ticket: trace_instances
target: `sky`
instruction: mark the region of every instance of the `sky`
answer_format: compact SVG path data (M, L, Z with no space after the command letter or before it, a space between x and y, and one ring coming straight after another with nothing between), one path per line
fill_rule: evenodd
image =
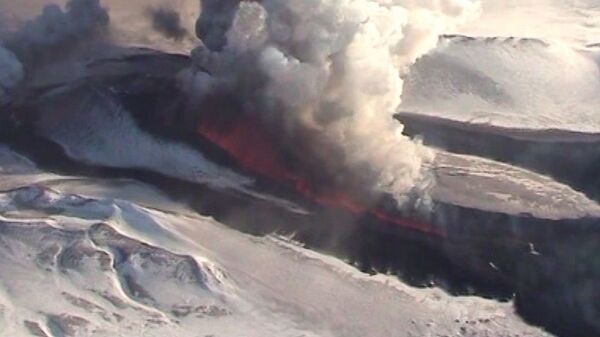
M482 0L482 12L479 18L458 29L455 33L484 36L508 36L531 37L554 40L560 40L569 44L582 45L600 42L600 0ZM140 7L166 5L181 10L186 24L191 28L199 11L198 0L133 0L129 1L113 0L103 0L102 2L111 9L111 14L115 19L115 23L122 17L130 26L128 31L141 23L135 18L140 15ZM0 13L11 22L22 20L40 11L44 4L51 3L64 3L66 0L0 0Z

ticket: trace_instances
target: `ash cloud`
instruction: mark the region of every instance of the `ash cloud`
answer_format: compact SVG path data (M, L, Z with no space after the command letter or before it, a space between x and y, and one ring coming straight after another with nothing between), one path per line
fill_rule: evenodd
M176 40L181 40L188 35L188 31L183 27L181 18L179 13L173 9L164 7L160 7L156 8L150 8L149 12L153 27L156 31L164 35L165 37Z
M47 62L60 58L70 51L101 36L106 33L109 22L109 15L106 9L102 7L99 0L69 0L64 10L56 4L50 4L44 7L42 14L33 20L25 24L17 31L6 37L4 43L5 47L13 52L26 68L32 67L38 63Z
M265 0L261 1L203 0L201 15L196 26L197 36L205 43L192 52L197 68L195 75L191 76L188 87L201 104L202 110L214 114L222 114L223 110L214 107L215 97L253 120L259 121L277 140L277 147L283 148L301 158L311 171L344 185L350 184L344 177L349 175L374 191L392 194L399 202L405 202L408 193L421 183L424 165L432 159L432 153L419 143L403 135L403 127L392 118L399 105L403 86L401 76L416 59L436 46L439 35L479 13L479 2L467 0L451 0L428 2L405 0L386 1L382 0Z
M202 10L199 18L196 23L196 35L210 50L221 51L227 42L226 33L230 28L236 14L240 0L201 0L201 4Z
M23 67L14 54L0 45L0 105L4 104L8 99L11 91L23 80L24 74Z

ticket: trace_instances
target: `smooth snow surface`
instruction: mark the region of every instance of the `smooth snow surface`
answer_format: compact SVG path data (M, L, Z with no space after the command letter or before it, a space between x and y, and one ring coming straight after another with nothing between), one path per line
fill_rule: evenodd
M597 48L583 50L559 43L550 43L543 40L514 38L494 38L453 36L441 39L436 50L421 58L411 69L406 78L401 111L437 116L470 123L494 125L513 128L540 129L560 129L587 132L600 132L600 95L600 73Z

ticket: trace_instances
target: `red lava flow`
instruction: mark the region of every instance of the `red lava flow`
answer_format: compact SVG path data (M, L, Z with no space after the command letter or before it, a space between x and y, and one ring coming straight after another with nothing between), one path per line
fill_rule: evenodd
M430 235L443 236L443 232L429 225L401 217L391 215L379 209L372 209L362 205L346 194L341 191L325 192L317 192L305 178L300 174L291 170L284 165L280 155L276 152L268 136L261 131L261 127L256 123L251 122L247 119L241 118L234 120L229 120L225 123L216 122L205 118L198 128L198 133L225 151L244 169L286 185L294 189L305 197L323 206L344 209L356 215L368 214L386 223L396 225L406 229L414 230Z

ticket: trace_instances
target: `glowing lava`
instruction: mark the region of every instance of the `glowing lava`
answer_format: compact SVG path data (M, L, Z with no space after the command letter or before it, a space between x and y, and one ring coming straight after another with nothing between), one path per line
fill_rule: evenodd
M244 169L254 173L286 185L294 189L305 197L319 204L324 206L344 209L356 215L363 215L368 214L386 223L397 225L407 229L415 230L432 235L444 235L441 231L431 226L388 214L380 209L371 209L363 205L342 191L317 191L310 183L310 179L286 166L282 154L277 152L269 136L259 124L247 118L238 117L222 121L207 119L202 120L198 129L198 133L225 151Z

